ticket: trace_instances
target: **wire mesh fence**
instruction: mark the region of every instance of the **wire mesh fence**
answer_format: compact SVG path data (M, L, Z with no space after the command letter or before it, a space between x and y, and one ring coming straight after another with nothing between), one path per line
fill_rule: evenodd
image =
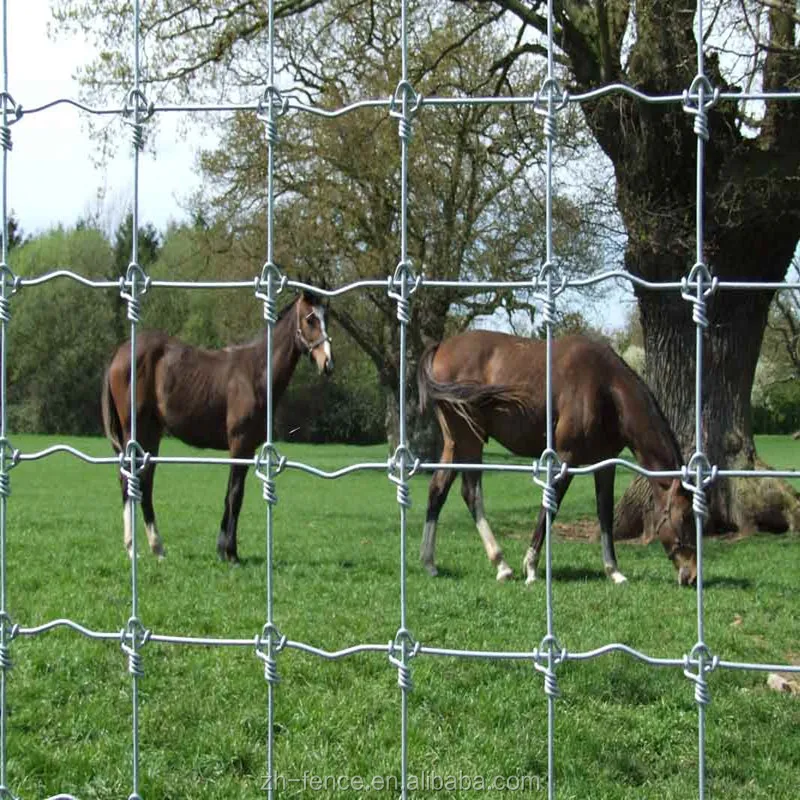
M7 174L13 125L23 119L23 110L8 91L14 66L8 64L8 0L3 1L2 180L2 243L0 253L0 641L0 797L15 797L6 754L8 731L7 681L14 638L37 637L62 627L89 639L119 642L131 679L131 798L140 798L139 689L148 644L251 648L262 663L267 687L266 793L270 798L279 793L275 759L275 714L280 654L294 649L331 662L364 653L380 654L396 670L400 697L400 796L409 796L409 707L414 659L435 657L527 662L541 673L547 711L547 794L556 797L557 738L555 728L559 667L568 662L582 662L619 652L650 666L682 670L693 690L698 716L698 796L706 797L706 707L710 701L709 674L718 669L800 672L798 665L727 661L707 644L704 627L703 534L708 512L706 493L713 480L726 477L797 477L795 470L723 470L711 465L702 448L702 383L707 300L714 291L799 290L800 283L728 282L714 278L704 260L703 204L704 147L709 136L708 110L721 100L800 100L800 93L723 93L713 87L705 73L701 34L697 36L697 77L682 94L655 97L618 83L573 96L562 88L555 66L552 0L548 3L549 21L546 75L538 92L528 97L422 97L409 80L409 26L405 1L400 22L401 73L394 96L326 110L282 94L276 78L274 1L268 3L268 70L263 94L254 104L152 105L141 68L140 5L135 1L132 16L133 83L121 108L95 108L64 98L24 111L28 114L43 113L59 104L70 104L89 114L120 116L129 125L132 142L133 230L139 230L139 163L145 127L154 114L199 111L246 111L257 115L265 126L267 149L267 253L258 273L249 281L176 281L151 279L140 266L135 234L128 271L118 280L91 280L69 269L56 269L38 277L20 278L9 264ZM546 602L541 643L532 651L500 651L441 648L416 640L407 611L407 515L410 502L409 482L417 472L451 468L448 464L420 462L409 447L407 424L407 332L415 294L454 286L475 290L498 288L532 291L542 308L547 340L547 443L543 454L532 464L459 464L457 469L527 473L543 488L546 508L545 557ZM14 620L7 591L7 521L11 470L18 464L64 452L91 464L118 465L129 485L132 550L136 552L139 480L146 463L252 465L263 485L265 508L266 592L264 626L248 638L177 636L149 629L140 615L136 557L130 561L130 615L117 631L95 631L69 618L28 627ZM267 360L266 442L253 459L151 456L137 441L136 401L137 370L130 369L131 437L119 457L95 458L65 443L32 453L15 450L7 422L8 335L14 294L57 280L71 280L92 288L116 288L127 305L131 347L135 351L144 295L156 289L250 289L264 307ZM567 288L578 289L620 278L649 291L678 292L691 307L696 330L695 453L678 471L651 472L625 459L612 459L581 467L560 463L554 450L551 357L557 298ZM569 651L560 641L552 589L552 521L557 507L547 500L560 473L587 475L614 464L644 476L678 478L693 495L697 556L697 608L696 639L681 656L658 658L621 643L611 643L585 652ZM576 279L560 273L553 235L553 152L557 142L559 113L567 106L615 93L627 93L642 103L680 104L690 119L697 139L696 258L681 281L650 282L615 269ZM414 270L407 239L413 161L410 154L410 139L417 114L455 104L522 105L542 116L546 144L545 259L528 281L449 281L426 277ZM273 437L271 352L277 299L282 291L307 289L331 298L368 288L383 288L395 303L399 338L399 446L386 461L354 463L332 471L283 458ZM335 480L357 471L380 471L395 485L399 517L398 628L389 643L358 643L334 651L291 639L280 627L274 611L273 548L277 474L287 470L301 471L323 480ZM380 108L397 122L401 187L398 262L392 275L327 288L293 280L274 261L275 227L274 159L281 117L290 112L337 118L364 108ZM703 5L697 4L696 31L703 31Z

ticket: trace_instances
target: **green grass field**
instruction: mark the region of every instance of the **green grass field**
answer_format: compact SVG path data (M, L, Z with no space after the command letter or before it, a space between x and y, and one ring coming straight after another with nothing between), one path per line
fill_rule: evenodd
M275 613L278 626L288 638L332 650L360 643L388 643L399 626L399 516L394 487L381 472L358 473L332 481L289 470L277 478L279 503L275 511ZM8 786L17 797L38 798L68 791L82 798L127 797L131 790L131 681L118 642L95 641L61 628L35 637L17 637L9 646L14 665L8 683ZM87 465L64 454L14 468L7 526L8 607L14 622L28 628L65 616L93 630L120 631L131 612L130 565L124 551L116 467ZM140 683L141 793L144 798L263 798L267 735L266 682L253 648L169 646L151 641L143 649L144 678ZM692 685L679 668L653 668L618 654L560 666L555 745L559 798L685 798L697 795L697 714ZM258 481L250 475L239 531L240 569L217 562L215 544L227 476L224 467L162 465L156 477L156 508L168 555L162 563L147 554L143 527L139 525L139 614L146 627L161 634L254 638L265 622L265 506ZM547 707L542 678L528 663L417 657L409 713L410 774L508 778L508 792L484 792L487 796L547 796ZM400 696L396 671L383 653L366 653L331 663L290 649L277 656L282 683L276 689L276 767L287 797L330 797L335 791L303 789L302 776L397 777L400 760ZM520 580L498 586L456 486L441 515L437 556L444 575L432 580L419 567L417 556L427 493L427 478L414 478L408 535L408 625L417 639L429 646L524 651L539 645L545 630L545 582L526 589ZM618 558L629 583L615 587L602 574L599 544L556 538L553 551L555 624L562 645L573 653L620 641L653 656L682 657L696 641L696 593L680 587L659 545L619 544ZM781 663L800 658L800 608L797 595L800 536L796 533L706 543L706 643L725 660ZM717 670L710 677L706 767L711 798L797 798L800 779L800 698L767 690L765 673ZM518 573L540 496L524 475L485 475L486 512L512 566ZM283 454L330 471L356 461L384 461L385 448L280 446ZM593 517L592 479L576 478L558 520L567 521ZM800 442L767 436L758 441L761 455L776 467L798 467ZM28 453L55 442L41 437L14 437L13 445ZM99 438L70 441L95 456L110 452ZM478 797L480 791L417 791L415 797ZM188 452L168 440L161 454ZM509 791L525 778L525 791ZM628 480L620 473L618 493Z

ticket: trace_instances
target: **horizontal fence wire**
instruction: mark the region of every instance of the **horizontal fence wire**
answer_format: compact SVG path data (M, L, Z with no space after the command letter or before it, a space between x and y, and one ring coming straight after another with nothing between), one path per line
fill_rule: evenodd
M697 282L673 281L653 282L620 270L605 270L596 274L580 278L564 278L558 289L579 289L612 280L624 280L639 288L655 291L696 290ZM497 289L539 290L538 278L531 281L451 280L429 279L420 274L418 287L462 289L466 292ZM65 268L32 277L14 277L13 293L23 288L37 286L61 278L66 278L89 288L102 289L119 289L124 280L90 279ZM147 288L177 289L226 290L239 289L252 290L262 279L257 275L254 279L230 281L182 281L163 279L148 279ZM396 285L392 279L373 278L354 281L332 289L294 280L287 280L284 285L288 288L312 290L323 297L334 298L366 288L382 288ZM794 281L760 282L750 281L717 281L714 285L716 291L796 291L800 290L800 282Z
M456 465L442 462L419 462L414 464L408 478L437 471L516 473L539 477L541 470L538 460L533 463L499 463L489 460L481 462L460 462ZM125 456L94 456L68 444L56 444L38 451L25 452L11 449L7 469L23 463L42 460L60 454L65 454L92 465L120 465ZM687 468L668 470L654 470L645 468L636 462L623 458L609 458L582 466L565 466L564 473L573 476L592 474L611 466L619 467L646 478L688 478ZM281 461L280 472L295 470L330 480L361 472L387 471L393 468L393 455L385 461L360 462L348 464L336 470L325 470L306 462L287 459ZM259 466L259 455L251 459L207 456L147 456L147 462L158 465L233 466ZM767 478L800 479L800 470L788 469L720 469L713 472L717 478Z
M587 92L574 94L564 91L559 98L560 102L579 104L615 94L630 96L642 102L656 105L663 104L682 104L698 95L686 91L672 94L655 95L644 92L623 83L614 83ZM540 104L548 96L538 93L531 95L454 96L444 97L418 97L418 109L454 106L528 106ZM365 109L390 110L394 98L388 97L361 100L330 109L304 102L288 92L281 95L285 103L282 113L289 111L298 111L325 118L337 118ZM249 103L152 104L149 108L150 113L218 113L259 112L263 106L260 98ZM40 113L61 105L67 105L85 113L101 116L123 116L127 110L125 106L113 107L96 107L68 98L61 98L28 109L18 105L19 117ZM731 102L754 101L783 101L800 99L800 92L792 91L768 92L748 90L720 92L716 94L717 100Z
M274 1L268 0L268 76L264 95L247 104L148 104L141 65L139 0L132 5L134 82L124 106L99 108L64 97L29 109L15 102L9 92L7 0L3 0L2 185L2 233L0 273L0 800L11 796L6 748L8 734L7 685L11 643L16 639L38 637L63 631L121 647L127 657L131 683L132 800L139 798L139 692L144 644L191 647L252 648L263 665L267 689L267 776L274 777L274 715L279 657L289 651L331 662L369 654L386 659L397 669L400 703L402 797L408 796L408 720L412 657L528 662L542 675L548 710L548 797L555 797L557 670L562 664L622 655L652 667L679 669L693 682L698 709L698 794L705 797L705 708L710 698L705 676L715 669L800 672L799 665L738 662L712 655L704 640L702 551L703 514L696 512L698 565L697 642L681 657L653 656L619 642L573 653L559 644L552 592L551 544L553 508L546 509L546 633L539 646L527 651L470 650L437 647L415 639L408 625L406 591L406 529L411 479L441 469L526 474L547 492L562 474L587 475L612 465L649 478L668 477L692 483L701 499L708 477L798 478L798 470L725 470L708 465L702 454L701 397L703 308L707 291L798 291L800 282L723 281L711 278L703 263L703 218L704 118L708 101L800 101L800 92L720 92L712 89L704 73L702 36L697 37L698 76L688 90L655 96L618 82L573 95L560 87L554 66L552 0L548 1L547 76L540 91L527 96L478 96L422 97L409 83L407 3L402 4L400 45L403 65L397 91L391 98L365 99L333 109L307 103L276 88L274 61ZM384 289L396 303L400 337L400 445L387 461L353 463L331 471L281 457L273 440L271 358L267 355L267 452L276 457L245 459L192 456L152 456L137 447L135 402L129 446L120 457L95 457L66 443L27 453L13 448L7 423L7 343L12 297L63 278L91 289L115 290L127 301L132 347L136 341L141 303L151 290L254 290L265 305L267 353L271 353L276 295L283 289L308 289L330 299L365 289ZM58 455L67 455L93 465L113 465L134 481L145 464L255 466L265 487L266 603L264 627L252 636L228 637L176 635L151 630L139 619L136 557L131 560L131 615L117 631L96 631L66 617L30 627L12 621L7 594L6 523L11 469ZM214 281L175 281L150 278L138 265L137 239L134 235L129 272L117 280L89 279L67 266L33 277L17 277L8 261L7 172L12 126L64 104L86 114L124 118L133 138L133 230L139 230L139 159L145 126L154 114L253 112L264 122L267 134L268 170L267 254L264 268L250 280ZM551 355L555 300L566 289L581 289L608 281L621 281L643 290L680 293L696 310L695 459L678 470L652 471L622 457L580 467L567 465L556 475L551 457L553 441ZM556 115L568 105L588 102L614 94L625 95L647 104L679 104L694 118L697 137L697 262L682 281L652 282L614 268L581 278L555 277L552 230L552 155L557 138ZM547 448L541 459L530 463L444 464L414 460L407 441L405 341L413 292L453 287L467 291L506 289L526 291L542 306L547 334ZM528 281L450 281L415 275L408 254L409 176L414 174L408 146L415 117L426 110L455 106L528 106L543 115L547 147L546 266ZM278 474L291 469L333 481L365 470L385 473L397 495L400 529L398 630L387 643L357 643L333 651L288 638L278 630L273 604L273 509ZM331 119L364 110L388 114L398 122L401 175L399 264L393 275L355 281L329 289L282 276L273 261L274 211L273 161L279 118L290 111ZM130 520L135 553L137 531L134 495ZM703 31L702 3L697 4L697 31ZM136 395L136 369L131 370L131 397ZM65 793L49 799L73 798Z

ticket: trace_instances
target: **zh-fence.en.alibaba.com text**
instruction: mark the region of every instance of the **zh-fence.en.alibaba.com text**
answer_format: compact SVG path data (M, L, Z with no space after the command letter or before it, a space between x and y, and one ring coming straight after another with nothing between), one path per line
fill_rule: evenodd
M461 791L512 792L539 792L543 786L539 776L520 775L498 776L485 776L460 772L453 774L443 774L423 771L419 774L408 774L405 787L410 791ZM331 791L373 792L400 791L401 782L398 776L392 775L367 777L355 775L319 775L304 771L303 776L291 777L280 774L265 780L262 790L273 789L291 795L295 793Z

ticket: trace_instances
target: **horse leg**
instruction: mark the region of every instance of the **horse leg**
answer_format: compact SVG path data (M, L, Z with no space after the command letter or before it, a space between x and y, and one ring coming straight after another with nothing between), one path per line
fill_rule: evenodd
M142 498L142 508L148 542L152 553L162 560L166 555L161 538L158 531L152 499L153 495L154 472L157 465L150 463L143 472L141 480ZM157 455L158 445L151 451L151 455Z
M526 579L526 585L533 583L538 578L538 565L540 554L546 531L546 510L543 505L540 510L537 522L530 545L523 560L522 571ZM554 519L561 502L573 478L569 473L565 473L553 485L555 495L556 509L552 515Z
M435 563L435 548L436 532L438 517L458 471L451 469L440 469L435 472L430 482L428 503L425 523L420 550L420 558L425 569L432 576L436 576L438 572ZM454 445L451 439L446 438L442 453L440 457L440 463L452 464L454 460Z
M119 479L120 483L123 512L123 543L129 558L133 558L133 516L135 512L135 506L128 493L128 479L120 472ZM122 436L122 441L127 442L130 437L130 430L127 412L123 415L120 415L120 425ZM120 452L114 444L114 450L118 455Z
M478 472L464 471L462 475L462 496L474 519L488 557L491 563L497 567L497 581L504 581L513 577L513 571L503 558L502 551L495 538L485 516L482 495L482 474Z
M605 571L612 581L618 584L625 582L626 578L618 569L613 540L614 487L615 473L615 465L610 466L594 473L597 510L600 526L603 562Z
M217 551L220 558L235 563L239 563L236 538L238 519L244 495L245 481L248 465L232 465L229 476L228 486L226 494L224 512L221 523L221 528L217 544Z
M133 558L133 539L132 535L133 519L133 515L136 511L133 503L128 496L128 482L126 477L120 475L120 482L122 495L123 511L123 527L124 531L123 538L123 543L129 558Z
M166 556L162 541L158 532L152 498L153 494L154 473L156 465L149 462L140 473L139 481L142 498L141 503L147 537L151 551L160 558ZM134 556L133 549L132 533L134 505L128 494L128 479L121 475L120 479L122 488L124 527L124 543L130 559ZM145 452L152 456L158 456L160 432L156 431L155 435L151 432L141 437L139 442Z

